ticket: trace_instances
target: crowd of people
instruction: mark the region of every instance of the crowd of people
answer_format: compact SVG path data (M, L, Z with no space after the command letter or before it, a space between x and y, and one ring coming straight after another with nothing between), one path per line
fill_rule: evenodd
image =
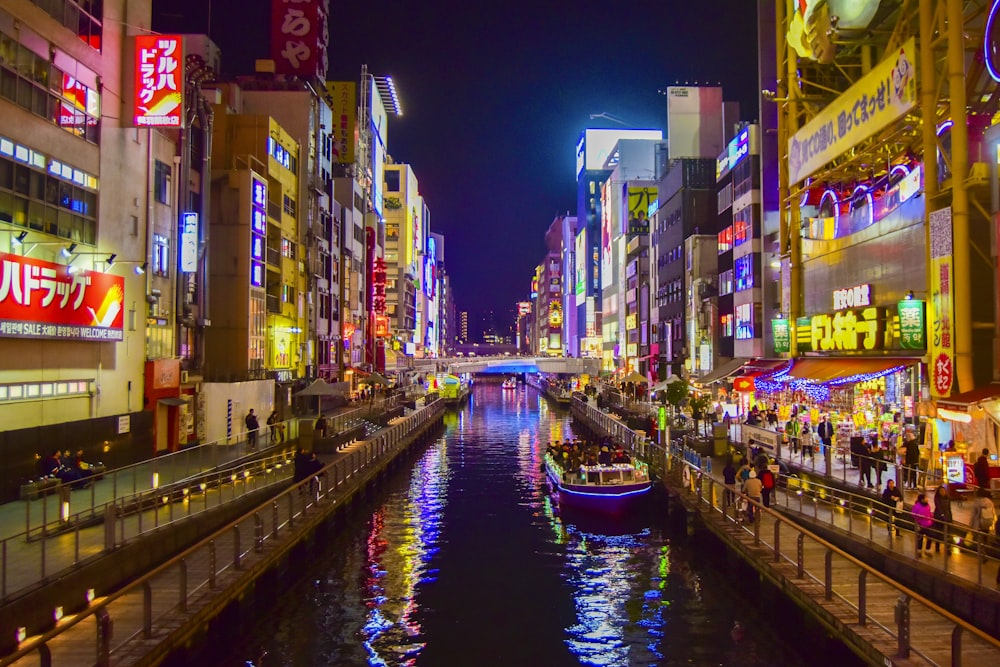
M82 448L72 457L69 450L62 452L57 449L41 461L39 470L43 478L48 477L58 478L63 484L72 485L81 488L87 485L98 468L84 459L84 452Z
M576 471L582 465L590 466L595 465L608 465L616 463L631 463L631 458L620 442L613 441L609 438L604 438L597 442L583 441L576 439L567 439L562 442L547 442L546 451L564 471Z

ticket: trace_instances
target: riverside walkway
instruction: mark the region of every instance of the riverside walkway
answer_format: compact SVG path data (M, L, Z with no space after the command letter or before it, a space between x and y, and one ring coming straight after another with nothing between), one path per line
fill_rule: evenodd
M181 646L208 623L226 604L239 599L248 586L318 527L339 506L374 479L419 437L440 421L445 407L439 400L425 406L421 400L413 413L390 420L390 425L367 438L353 442L324 457L323 476L283 487L232 522L199 535L198 542L122 586L122 582L106 591L91 591L72 608L58 608L55 625L31 636L25 627L16 629L22 635L16 648L0 658L0 665L92 664L103 665L153 664ZM143 510L147 513L162 512L162 508ZM81 530L105 530L101 525Z
M769 508L759 507L752 522L735 510L736 493L723 484L720 464L679 446L663 448L636 433L609 414L575 398L572 407L574 417L595 433L611 435L645 459L682 506L769 582L872 665L929 665L994 664L1000 660L1000 621L996 612L1000 598L991 583L998 563L978 548L971 549L967 531L940 554L917 556L913 536L904 522L899 522L900 538L880 517L870 498L853 499L840 490L786 476ZM849 551L845 546L856 547L865 559ZM956 538L962 526L953 527Z

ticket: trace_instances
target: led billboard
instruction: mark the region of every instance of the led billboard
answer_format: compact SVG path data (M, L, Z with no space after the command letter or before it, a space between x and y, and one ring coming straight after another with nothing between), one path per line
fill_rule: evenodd
M587 129L582 132L577 148L576 174L578 179L583 170L602 170L607 159L620 139L648 139L663 140L663 130L622 129Z

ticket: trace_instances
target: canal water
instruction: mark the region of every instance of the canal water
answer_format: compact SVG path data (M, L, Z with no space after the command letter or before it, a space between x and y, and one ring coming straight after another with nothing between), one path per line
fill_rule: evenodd
M738 665L742 667L816 664L816 657L833 658L823 647L808 642L760 598L756 576L728 572L717 541L690 539L682 528L668 522L663 499L652 498L642 514L613 524L562 515L547 493L541 462L546 442L575 436L568 412L549 403L533 389L502 390L498 384L477 384L467 407L446 417L445 432L417 456L415 464L346 513L324 553L311 556L298 573L284 577L275 601L256 605L244 618L233 641L214 641L189 664L270 667L282 665L405 666ZM837 664L856 664L844 650Z

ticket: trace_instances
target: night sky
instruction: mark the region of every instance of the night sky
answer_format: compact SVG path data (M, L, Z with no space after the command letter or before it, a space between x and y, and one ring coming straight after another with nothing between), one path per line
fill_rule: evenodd
M616 127L620 125L588 116L605 112L639 128L666 129L665 97L657 91L675 83L722 83L726 100L740 101L744 120L756 120L756 3L749 0L666 0L623 3L611 0L509 0L503 3L474 0L429 0L422 2L331 1L330 80L358 80L362 63L375 75L392 75L399 91L403 117L389 117L388 148L396 162L412 164L431 214L432 231L445 234L446 261L459 310L511 310L516 301L527 299L533 270L545 254L543 235L557 213L576 214L575 145L585 127ZM224 75L251 74L254 59L269 57L269 0L211 0L211 35L222 49ZM205 32L207 0L155 0L153 25L160 31Z

